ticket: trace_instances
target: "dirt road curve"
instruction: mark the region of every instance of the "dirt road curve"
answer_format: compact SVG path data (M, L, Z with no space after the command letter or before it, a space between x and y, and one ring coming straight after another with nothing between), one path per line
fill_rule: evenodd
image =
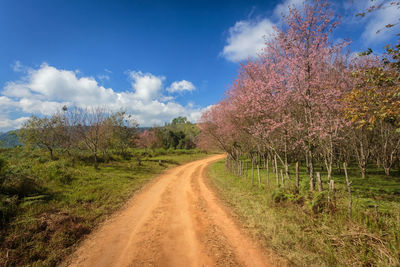
M96 231L87 238L70 260L70 266L162 266L271 266L268 257L256 244L246 237L226 212L214 194L205 183L205 167L213 161L221 159L223 155L217 155L205 159L192 162L172 169L161 175L132 198L126 207L107 221Z

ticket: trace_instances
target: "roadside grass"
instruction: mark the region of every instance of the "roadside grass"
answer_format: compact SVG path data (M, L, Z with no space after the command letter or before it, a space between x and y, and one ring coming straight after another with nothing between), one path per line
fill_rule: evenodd
M350 220L348 216L348 198L345 191L344 178L342 174L336 173L333 177L337 189L334 194L329 191L309 193L309 182L305 169L300 169L300 194L295 193L293 177L282 186L277 186L275 175L271 169L269 182L269 186L266 185L266 171L261 169L262 184L258 184L257 170L252 184L252 173L249 169L246 176L236 176L230 173L225 166L224 161L219 161L210 166L208 173L213 184L221 196L233 209L250 232L267 247L271 248L279 255L285 258L294 266L400 266L400 186L398 173L388 177L378 170L372 170L366 179L360 178L356 167L349 168L350 178L353 182L353 214ZM332 201L328 202L328 194ZM324 185L327 190L327 180ZM291 170L292 177L295 170Z
M116 156L111 160L99 164L99 168L95 169L92 165L83 161L60 157L52 162L44 151L26 151L17 148L13 149L1 150L0 155L8 161L7 168L12 178L3 183L2 192L0 190L0 213L1 217L0 228L0 266L55 266L74 250L76 244L109 215L119 208L139 189L148 181L167 168L172 167L207 156L205 153L195 150L188 151L182 150L160 150L152 151L136 150L132 151L133 158L125 160Z

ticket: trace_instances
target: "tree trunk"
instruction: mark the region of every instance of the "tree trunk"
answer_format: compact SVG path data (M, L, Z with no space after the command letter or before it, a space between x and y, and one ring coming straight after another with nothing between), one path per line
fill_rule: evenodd
M315 190L314 174L313 157L311 150L309 152L309 167L310 173L309 171L310 181L310 190L313 191Z
M259 187L261 183L260 172L259 166L257 163L257 169L258 181Z
M268 187L269 185L269 160L267 157L266 162L266 178L267 180L266 181Z
M274 164L276 172L275 173L277 186L279 186L279 177L277 163L277 159L275 154L274 156Z
M281 181L282 187L284 187L284 180L283 169L280 169Z
M287 179L289 180L290 178L289 167L289 163L288 165L287 160L286 158L285 169L285 174Z
M52 148L48 148L50 155L51 160L54 160L53 151L53 149Z
M252 186L254 183L254 159L253 158L251 159L252 163Z
M247 180L248 176L248 173L247 160L245 163L245 177Z
M343 164L345 174L346 182L347 189L349 197L348 214L351 219L352 216L352 203L351 186L351 182L349 180L347 172L347 165L345 161Z
M98 167L98 161L97 156L97 152L95 149L94 156L94 165L97 170Z
M363 164L360 168L361 168L361 175L364 180L366 177L366 166L365 165L367 164Z
M384 169L386 177L387 176L391 175L390 174L390 169L392 168L388 167L385 166Z
M284 156L285 174L287 179L291 178L290 177L289 174L290 176L289 171L289 167L287 153L287 138L285 138L285 151Z
M323 191L323 189L321 177L320 172L317 172L316 174L318 185L318 191L321 192Z
M306 152L305 154L305 158L306 162L307 173L310 173L309 160L308 154L310 153Z

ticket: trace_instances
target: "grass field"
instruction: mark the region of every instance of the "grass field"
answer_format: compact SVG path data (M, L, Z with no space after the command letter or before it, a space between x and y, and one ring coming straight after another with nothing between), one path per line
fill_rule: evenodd
M308 190L308 181L304 168L300 172L300 194L295 194L293 178L286 182L284 188L276 186L275 177L271 170L269 186L266 185L266 172L261 170L262 183L258 186L257 172L252 186L251 171L240 177L231 174L225 166L224 161L219 161L210 166L209 175L212 182L221 196L233 209L253 235L260 240L266 246L273 249L276 253L294 265L305 266L399 266L400 262L400 178L397 174L387 177L382 172L375 170L370 171L367 179L360 178L355 167L349 169L350 178L353 182L353 214L350 220L347 213L348 199L344 189L344 176L336 173L333 177L335 181L337 190L333 196L332 191L329 196L332 201L328 203L328 191L312 193Z
M46 154L38 151L28 152L17 149L1 151L1 156L9 162L9 169L14 172L16 177L25 177L17 180L10 179L2 188L9 194L0 194L1 199L0 214L2 218L0 233L0 266L55 266L67 255L73 251L74 245L110 214L123 205L129 197L157 174L168 168L207 156L207 154L197 151L173 150L169 151L161 150L149 153L136 150L132 159L124 160L120 158L101 163L97 169L83 161L73 161L63 158L53 161L49 160ZM14 196L10 190L16 190Z

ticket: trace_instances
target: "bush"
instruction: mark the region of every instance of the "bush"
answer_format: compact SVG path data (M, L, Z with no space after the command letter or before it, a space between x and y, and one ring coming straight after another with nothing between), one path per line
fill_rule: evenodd
M2 158L0 158L0 189L2 185L4 180L5 180L6 165L6 161Z
M321 191L323 192L318 192L313 195L312 198L310 205L311 210L315 213L320 213L324 211L325 211L328 206L328 193L325 191Z
M7 223L15 214L17 210L18 204L18 197L16 196L9 197L5 195L0 194L0 226L1 226Z
M32 171L34 175L48 181L57 181L63 184L68 184L72 181L73 177L72 173L69 168L72 164L68 161L64 160L60 160L56 161L51 161L46 164L37 164L32 167Z
M283 202L287 200L287 197L281 188L278 188L273 191L271 196L274 203L278 203Z
M33 179L31 177L25 176L12 175L8 175L4 181L1 189L2 193L6 194L7 195L17 195L19 199L20 198L27 196L35 195L43 192L43 188Z

